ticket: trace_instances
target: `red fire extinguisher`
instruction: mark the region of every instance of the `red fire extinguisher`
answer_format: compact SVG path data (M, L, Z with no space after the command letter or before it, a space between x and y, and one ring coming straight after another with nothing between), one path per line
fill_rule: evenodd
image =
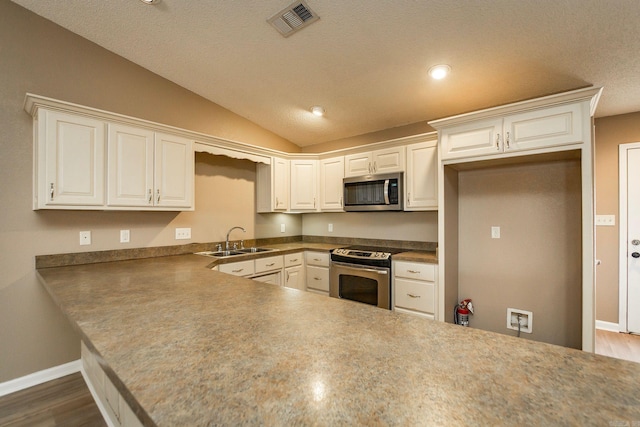
M471 299L465 299L455 306L454 311L454 323L460 325L467 327L469 326L469 314L473 314L473 307Z

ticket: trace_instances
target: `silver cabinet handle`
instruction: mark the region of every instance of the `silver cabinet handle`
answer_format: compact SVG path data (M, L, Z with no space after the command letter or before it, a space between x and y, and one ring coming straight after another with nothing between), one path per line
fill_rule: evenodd
M373 166L373 171L376 172L377 170L377 163L375 160Z
M232 271L232 272L237 273L241 272L245 269L242 268L241 269L233 270Z
M159 203L160 201L160 191L161 190L157 189L157 198L156 203Z
M340 197L340 206L343 207L343 197Z
M50 183L50 200L53 201L54 199L54 183Z
M419 272L421 271L411 270L407 270L408 273L417 274L421 273Z
M148 192L148 204L152 204L153 200L153 198L152 189L149 189Z
M314 280L319 281L321 280L321 278L315 277L314 276Z
M408 293L407 294L408 296L412 298L420 298L420 295L416 295Z
M499 152L500 148L500 134L497 134L496 139L496 148Z
M267 267L269 267L275 265L275 263L270 263L268 264L264 265Z
M508 131L506 134L505 140L506 148L509 149L510 147L510 134Z
M411 204L411 196L410 192L408 192L407 197L407 205L410 206Z
M316 205L316 199L314 196L313 202L313 206L315 209Z
M290 260L290 263L296 262L299 260L297 258L295 259Z

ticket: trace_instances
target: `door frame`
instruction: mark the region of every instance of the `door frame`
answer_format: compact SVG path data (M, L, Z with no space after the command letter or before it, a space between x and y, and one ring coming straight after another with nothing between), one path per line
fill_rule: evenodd
M628 332L628 324L627 320L628 310L628 271L627 254L628 250L627 237L628 228L627 223L627 210L628 206L627 193L628 188L627 173L628 151L631 149L640 149L640 142L626 143L619 145L619 317L618 324L620 332Z

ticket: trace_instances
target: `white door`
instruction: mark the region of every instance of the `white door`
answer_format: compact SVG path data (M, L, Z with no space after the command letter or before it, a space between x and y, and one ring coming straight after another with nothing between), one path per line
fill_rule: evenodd
M154 133L149 130L109 123L108 140L108 206L153 206L154 202L153 192L154 188Z
M338 157L336 158L324 159L320 161L320 173L321 179L320 192L320 207L322 211L331 210L343 210L343 189L344 167L344 157Z
M620 144L620 266L620 327L621 331L640 333L640 184L640 143Z
M193 205L194 171L195 160L192 141L173 135L155 133L155 174L154 179L155 189L153 197L155 206L191 208Z

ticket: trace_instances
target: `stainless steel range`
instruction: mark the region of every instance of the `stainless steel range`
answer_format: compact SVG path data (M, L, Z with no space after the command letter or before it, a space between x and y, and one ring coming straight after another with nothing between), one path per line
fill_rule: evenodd
M334 249L331 254L330 277L330 297L347 299L372 305L391 310L391 255L400 251L387 248L367 247L354 247Z

